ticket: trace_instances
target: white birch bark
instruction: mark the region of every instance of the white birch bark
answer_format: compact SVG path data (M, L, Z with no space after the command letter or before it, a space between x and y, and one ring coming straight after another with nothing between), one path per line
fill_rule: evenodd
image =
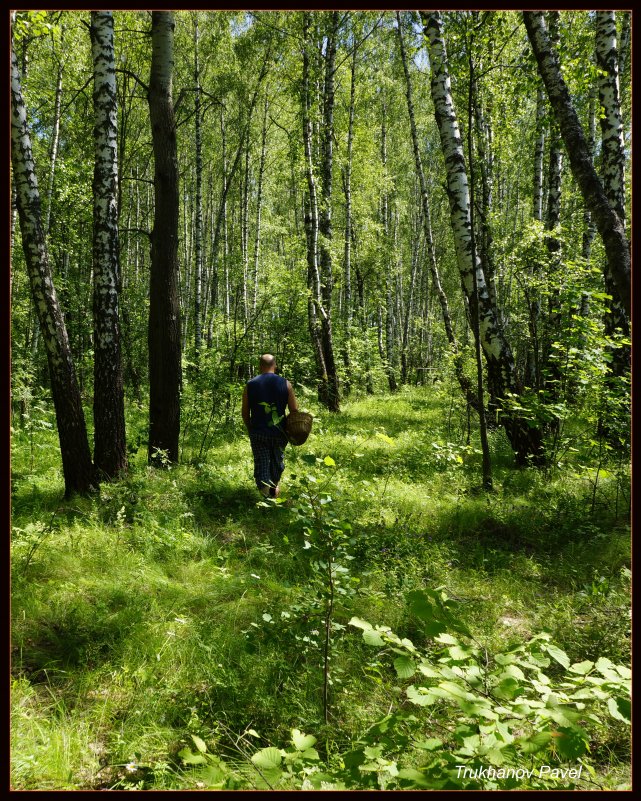
M93 186L93 256L94 374L94 459L96 468L110 479L127 469L127 457L124 412L124 394L121 361L118 299L119 269L117 123L117 91L114 59L113 18L111 11L91 12L91 35L94 70L94 133L95 155Z
M85 493L95 486L95 481L82 404L66 328L53 282L41 213L41 204L25 108L17 59L12 41L11 52L11 159L22 241L32 296L43 337L48 363L60 445L66 496L78 492Z
M551 44L542 11L523 11L523 17L527 31L548 96L561 131L573 174L583 195L584 201L593 218L604 244L607 257L607 268L629 319L631 308L630 285L631 273L629 242L626 237L623 223L607 196L592 163L586 138L575 110L567 87L562 77L557 53Z

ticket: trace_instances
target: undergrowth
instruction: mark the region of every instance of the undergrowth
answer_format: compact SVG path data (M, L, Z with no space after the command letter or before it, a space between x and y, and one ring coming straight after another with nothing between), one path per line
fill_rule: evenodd
M491 787L488 777L457 784L456 764L569 769L585 765L579 779L529 776L508 787L628 787L629 747L624 667L630 662L629 475L622 458L596 464L594 447L576 420L573 447L546 470L515 469L502 431L491 431L495 492L480 492L480 453L473 434L468 444L465 415L436 389L406 389L394 396L352 400L337 417L315 410L314 432L304 447L287 450L282 497L262 503L252 483L251 452L239 422L211 429L208 449L184 437L181 465L159 471L146 467L143 414L133 406L129 408L130 473L123 481L103 485L95 497L64 500L55 430L47 424L25 433L16 426L12 444L12 786L16 789L174 789ZM586 677L604 694L598 709L580 709L581 698L566 700ZM483 701L463 698L453 686L479 670L487 686ZM533 660L533 667L506 684L507 654ZM503 709L521 700L523 723L507 732ZM564 706L564 718L532 711L555 707Z

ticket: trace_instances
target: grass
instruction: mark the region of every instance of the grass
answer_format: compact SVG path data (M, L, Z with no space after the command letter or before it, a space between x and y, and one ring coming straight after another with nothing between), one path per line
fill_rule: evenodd
M616 662L629 663L629 533L624 486L614 466L598 478L585 450L548 472L514 469L502 431L491 432L495 493L480 493L480 453L466 442L466 420L460 409L437 391L410 389L391 397L353 399L339 416L318 414L313 435L303 448L287 450L283 506L261 508L253 486L250 449L238 426L218 428L205 459L198 459L199 437L183 442L183 464L161 473L146 467L144 444L132 454L130 475L123 481L102 486L98 497L64 500L55 433L45 428L34 437L33 469L30 438L18 431L13 440L12 650L12 784L15 789L183 789L197 786L177 754L196 735L246 774L246 787L261 784L242 751L286 742L293 727L316 734L330 755L340 753L396 703L394 678L349 628L336 630L332 655L331 726L326 728L322 714L321 627L309 614L314 576L304 549L304 523L295 514L300 477L311 474L328 483L331 511L352 524L354 593L337 606L335 621L344 627L352 615L389 627L418 643L424 636L407 608L406 595L414 588L444 586L459 602L467 624L491 652L546 628L574 662L606 656ZM628 782L629 741L627 729L614 721L594 738L591 757L606 787ZM130 409L130 441L140 441L140 412ZM322 465L325 455L334 458L336 469Z

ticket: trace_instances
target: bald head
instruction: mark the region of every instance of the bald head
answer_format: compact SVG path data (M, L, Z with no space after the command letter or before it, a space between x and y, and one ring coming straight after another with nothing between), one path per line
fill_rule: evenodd
M271 354L264 354L260 357L259 364L261 373L274 372L276 367L275 357Z

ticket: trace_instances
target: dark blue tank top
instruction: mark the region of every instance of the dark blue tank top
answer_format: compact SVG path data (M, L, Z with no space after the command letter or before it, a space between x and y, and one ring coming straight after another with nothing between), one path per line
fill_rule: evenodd
M278 438L283 438L282 427L282 419L276 426L273 422L272 412L267 410L261 403L266 403L270 405L271 409L275 408L279 417L285 414L288 398L287 380L281 376L271 373L263 373L246 382L250 412L250 430Z

